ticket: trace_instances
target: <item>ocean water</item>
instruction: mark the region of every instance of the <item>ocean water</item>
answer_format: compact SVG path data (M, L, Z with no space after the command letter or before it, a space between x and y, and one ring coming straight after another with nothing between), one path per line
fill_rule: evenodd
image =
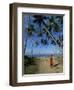
M52 54L37 54L35 55L26 55L24 56L33 57L48 57L52 55ZM53 54L54 57L55 56L64 56L61 54Z

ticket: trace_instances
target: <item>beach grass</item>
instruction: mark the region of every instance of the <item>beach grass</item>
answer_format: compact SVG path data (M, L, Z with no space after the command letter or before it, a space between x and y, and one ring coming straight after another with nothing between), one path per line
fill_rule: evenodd
M46 73L62 73L63 71L63 57L61 56L55 56L54 61L55 61L54 66L53 64L51 68L50 63L50 56L48 57L31 57L30 59L30 56L27 60L25 57L24 62L25 60L24 65L24 74L40 74L43 73L41 74Z

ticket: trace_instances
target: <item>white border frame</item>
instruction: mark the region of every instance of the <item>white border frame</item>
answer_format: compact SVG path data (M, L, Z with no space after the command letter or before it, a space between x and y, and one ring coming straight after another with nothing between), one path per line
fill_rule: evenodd
M18 49L17 56L17 82L31 82L46 81L50 81L65 80L69 80L69 36L70 38L69 33L69 24L70 26L69 22L70 18L69 20L69 10L62 10L56 9L58 10L53 9L49 9L35 8L34 8L21 7L17 8L17 33L18 31L17 36L17 40L18 38L17 43L18 41L17 46L17 51ZM63 65L64 63L64 71L65 72L61 73L56 74L58 73L48 74L42 74L30 75L26 75L22 76L22 59L21 61L22 55L22 12L27 13L37 13L52 14L64 14L64 22L63 26L64 24L63 28L64 46L63 50L64 52L64 57L63 55L64 59L63 61L64 61Z

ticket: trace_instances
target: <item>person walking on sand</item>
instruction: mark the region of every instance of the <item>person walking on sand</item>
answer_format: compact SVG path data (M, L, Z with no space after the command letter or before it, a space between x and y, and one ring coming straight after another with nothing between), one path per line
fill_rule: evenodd
M56 66L60 64L56 61L56 60L53 54L52 56L51 54L50 59L50 66L53 67L51 66Z
M51 53L50 60L50 66L53 66L53 62L54 64L53 59L53 55Z

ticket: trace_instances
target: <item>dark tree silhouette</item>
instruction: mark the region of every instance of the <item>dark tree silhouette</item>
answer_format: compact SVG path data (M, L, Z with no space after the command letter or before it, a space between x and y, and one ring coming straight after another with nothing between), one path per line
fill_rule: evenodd
M28 37L33 37L36 33L38 37L42 37L40 38L40 42L36 40L35 42L34 40L34 43L37 47L41 42L41 44L46 45L50 44L49 43L49 40L51 40L51 44L56 45L62 50L63 46L63 35L61 34L62 30L63 20L63 16L58 15L60 16L54 15L50 15L50 17L47 15L39 15L35 14L37 15L32 15L29 17L27 18L29 18L29 22L27 30L27 33ZM59 34L57 38L54 33L58 33ZM34 18L33 19L32 21L33 21L31 24L30 19L30 18ZM38 29L37 27L37 29L34 27L38 26L40 28ZM45 39L43 36L45 33Z
M34 23L38 24L40 29L40 31L38 31L38 36L41 36L41 38L43 34L43 30L41 30L41 25L42 25L46 26L44 28L44 32L49 40L50 36L51 38L51 42L52 44L56 44L60 47L62 48L63 46L63 41L59 39L62 37L60 34L60 38L58 37L59 38L54 37L53 33L55 32L59 33L61 31L61 27L60 26L58 22L56 22L57 17L58 19L58 21L62 23L59 23L62 24L63 23L62 18L62 16L58 16L54 17L56 16L51 16L51 18L47 17L48 16L38 15L34 15L33 17L35 18ZM47 39L41 39L41 41L44 45L48 43ZM45 20L49 19L47 20L49 20L48 23L45 23Z

